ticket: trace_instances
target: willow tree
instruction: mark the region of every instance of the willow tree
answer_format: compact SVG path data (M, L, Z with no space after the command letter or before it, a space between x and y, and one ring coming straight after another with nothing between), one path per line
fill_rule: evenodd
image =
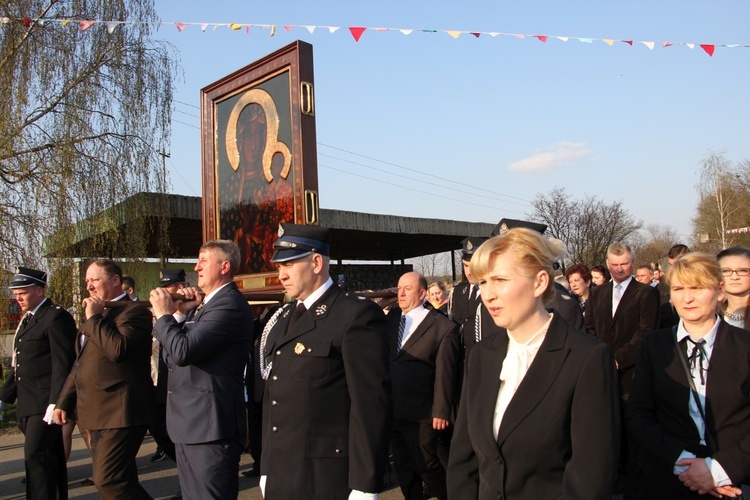
M138 192L165 192L167 182L159 153L168 150L174 76L178 68L172 47L153 38L157 20L153 0L0 0L0 231L0 260L4 269L11 269L17 264L53 266L44 256L65 254L66 246L74 241L76 224L87 219L97 225L110 219L94 216ZM145 257L146 237L161 226L146 217L149 206L135 206L128 215L131 222L128 234L105 230L76 250L82 257L105 256ZM54 248L44 248L44 240L55 233Z

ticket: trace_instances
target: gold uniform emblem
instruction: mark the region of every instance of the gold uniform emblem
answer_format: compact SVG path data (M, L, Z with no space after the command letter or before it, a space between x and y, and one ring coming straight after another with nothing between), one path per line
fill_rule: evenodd
M305 349L305 348L304 344L300 343L297 343L294 348L294 350L295 354L299 355L303 353Z

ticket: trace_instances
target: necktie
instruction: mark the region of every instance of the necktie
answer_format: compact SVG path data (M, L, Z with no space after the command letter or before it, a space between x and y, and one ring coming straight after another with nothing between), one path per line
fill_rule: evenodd
M705 385L705 376L710 366L703 347L705 344L705 339L700 339L694 342L690 337L685 337L690 344L693 344L693 348L688 357L691 369L694 373L697 370L700 376L701 385Z
M307 310L303 302L298 302L297 306L293 312L288 325L287 331L290 331L294 325L301 317Z
M397 348L396 352L398 355L402 349L405 331L406 319L405 315L402 314L399 325L397 340Z
M616 283L614 287L613 295L614 299L614 306L612 312L614 317L614 315L616 310L622 296L622 284L620 283Z

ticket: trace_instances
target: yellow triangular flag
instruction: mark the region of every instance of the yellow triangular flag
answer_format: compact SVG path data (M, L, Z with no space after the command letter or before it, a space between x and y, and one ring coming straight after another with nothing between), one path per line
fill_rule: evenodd
M238 24L232 23L228 26L233 30L239 30L242 28L242 24Z
M457 39L460 35L463 32L459 31L446 31L446 33L447 33L455 39Z
M612 39L603 39L603 42L610 46L613 46L614 42L614 40Z
M63 21L62 19L61 25L64 27L68 24L70 20L68 19L64 19Z

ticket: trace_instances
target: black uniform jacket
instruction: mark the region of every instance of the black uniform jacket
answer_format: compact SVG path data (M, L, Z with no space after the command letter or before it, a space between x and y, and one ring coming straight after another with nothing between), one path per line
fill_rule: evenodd
M283 500L295 498L330 500L345 500L352 489L371 493L380 492L387 459L392 410L388 364L388 335L385 315L373 302L342 291L334 284L306 311L288 332L287 327L296 303L287 304L269 333L263 354L267 362L273 362L264 397L262 470L267 477L264 496L268 500Z
M468 351L459 413L451 446L447 478L449 498L494 500L498 498L546 500L556 498L587 499L610 499L617 461L620 428L617 384L614 363L610 349L604 344L571 327L555 314L542 344L505 413L496 440L493 435L493 421L500 384L499 377L508 347L508 333L499 333L480 342Z
M76 325L71 315L64 309L54 304L46 298L25 326L21 327L15 339L14 349L17 355L16 368L11 370L0 393L0 400L9 403L17 402L16 413L19 418L39 414L44 414L49 404L55 404L75 359L75 347Z
M673 466L682 451L687 450L701 456L697 449L700 439L696 426L689 413L690 390L687 375L677 355L673 328L653 332L646 337L636 369L631 396L628 402L627 422L629 431L640 443L646 451L647 474L645 491L660 492L663 498L689 496L690 492L673 473ZM722 320L716 336L706 380L706 408L707 428L718 448L709 453L725 470L735 486L750 480L750 332L730 325Z

